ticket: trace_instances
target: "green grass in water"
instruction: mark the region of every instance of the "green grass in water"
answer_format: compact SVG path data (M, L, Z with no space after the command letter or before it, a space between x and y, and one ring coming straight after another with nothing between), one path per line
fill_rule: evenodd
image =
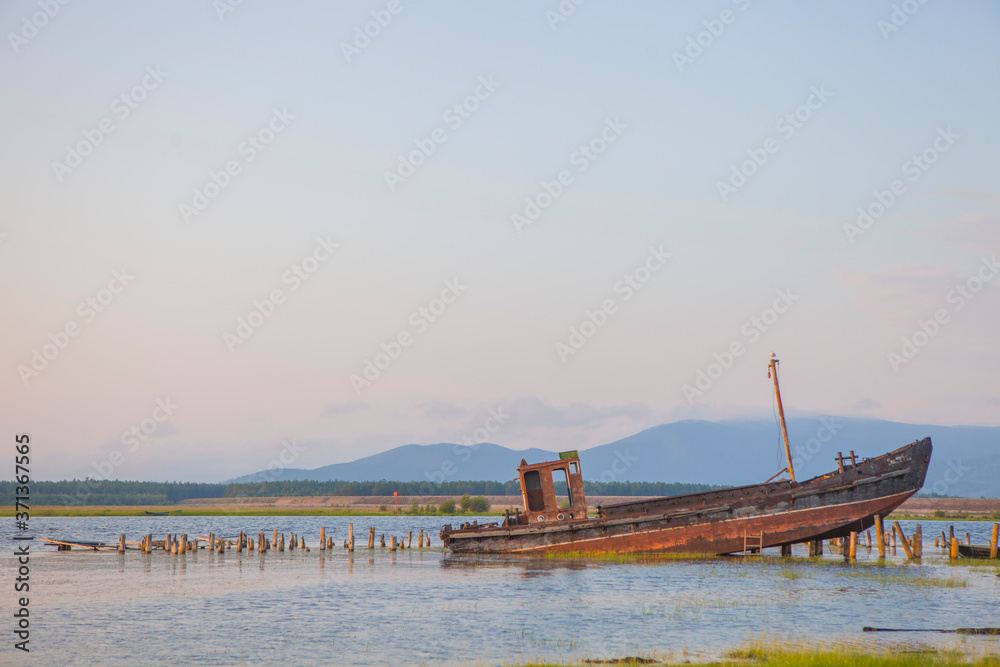
M806 651L751 647L731 651L722 662L702 663L705 667L731 667L735 665L752 665L762 667L840 667L846 665L853 667L949 667L953 666L990 667L1000 666L1000 656L995 656L972 659L959 653L942 653L932 650L921 650L895 653L887 652L866 653L853 649L838 651L824 650ZM590 660L563 664L588 665L616 665L628 667L643 665L658 665L668 667L678 667L690 662L661 662L648 658L628 657L614 660ZM522 667L559 667L558 663L531 663Z

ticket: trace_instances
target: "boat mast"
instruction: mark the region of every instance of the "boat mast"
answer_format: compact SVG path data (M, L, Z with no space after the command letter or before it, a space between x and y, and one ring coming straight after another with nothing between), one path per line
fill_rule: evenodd
M779 361L772 351L769 363L769 369L768 376L773 379L774 389L778 408L786 455L787 469L792 482L795 483L795 475L790 450L789 441L780 392L777 374L777 368Z

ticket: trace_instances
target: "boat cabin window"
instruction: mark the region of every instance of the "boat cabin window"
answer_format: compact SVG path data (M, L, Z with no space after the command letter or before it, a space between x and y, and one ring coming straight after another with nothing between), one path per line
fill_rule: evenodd
M570 470L571 474L575 475L578 474L578 466L576 462L572 462L570 465Z
M553 478L556 498L557 508L570 507L573 505L572 493L569 482L569 472L564 468L562 469L553 471ZM556 483L565 484L564 490L555 486Z
M532 512L540 511L544 511L544 497L541 485L539 470L528 471L524 474L525 490L528 503L528 510Z

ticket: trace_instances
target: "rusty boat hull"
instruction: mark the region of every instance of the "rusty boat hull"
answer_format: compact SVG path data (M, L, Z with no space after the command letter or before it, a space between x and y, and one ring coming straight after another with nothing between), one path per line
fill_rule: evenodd
M523 514L516 523L512 515L499 524L462 526L456 530L447 525L440 535L446 547L454 553L484 554L593 553L662 553L722 555L746 551L748 542L764 548L841 537L866 530L874 524L876 515L886 516L923 486L933 447L929 437L878 457L847 464L837 471L802 482L781 481L598 507L598 517L525 524Z

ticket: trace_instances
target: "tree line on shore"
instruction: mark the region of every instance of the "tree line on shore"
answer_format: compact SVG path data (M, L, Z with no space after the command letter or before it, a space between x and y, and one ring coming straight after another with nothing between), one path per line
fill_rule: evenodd
M87 478L61 481L37 481L30 484L30 503L35 505L171 505L185 500L245 497L342 496L392 496L395 491L400 496L500 496L521 495L518 481L496 482L490 481L416 482L375 481L365 482L327 481L272 481L241 483L208 483L101 480ZM666 496L710 490L717 487L701 484L634 482L585 482L585 493L592 496ZM12 504L15 494L16 482L0 481L0 496ZM565 493L565 483L557 483L557 492Z

